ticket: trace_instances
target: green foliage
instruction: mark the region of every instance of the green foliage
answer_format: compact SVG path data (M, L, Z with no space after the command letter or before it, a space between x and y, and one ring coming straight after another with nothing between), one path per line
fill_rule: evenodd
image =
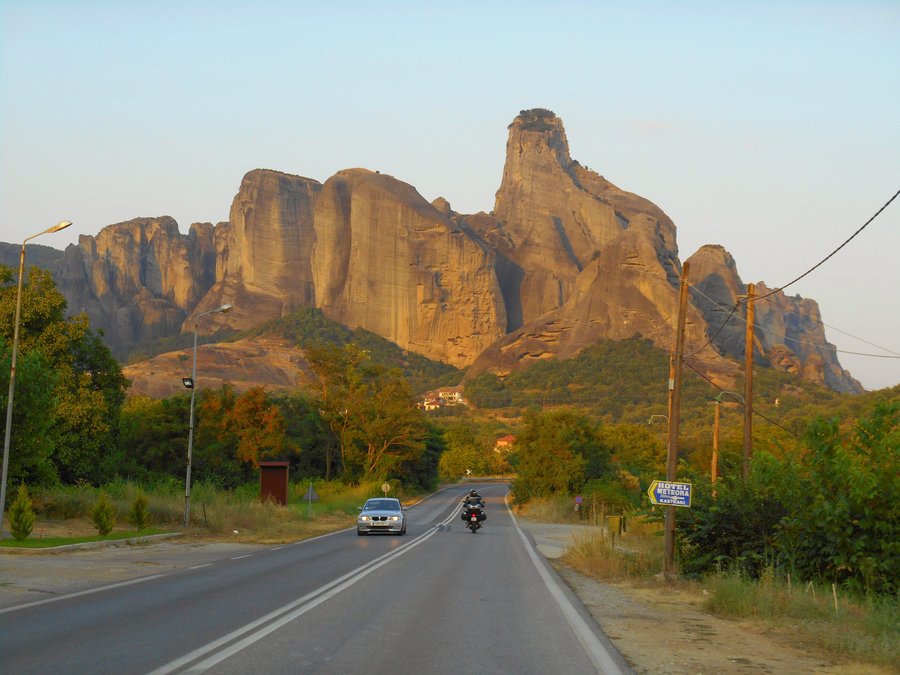
M526 414L524 428L517 438L516 444L518 464L518 474L512 488L517 501L524 502L534 497L546 497L561 493L573 493L584 484L585 479L603 478L611 472L610 451L602 442L597 426L584 416L570 410L558 409L545 412Z
M22 368L16 382L15 421L11 446L10 477L14 480L27 480L38 485L53 483L58 479L68 483L84 480L97 482L102 479L107 457L115 444L114 431L127 384L118 365L98 335L92 332L84 314L65 318L66 302L48 273L33 267L23 288L19 343ZM17 287L12 283L14 276L10 269L0 266L0 347L5 362L13 338ZM0 386L8 383L4 375L0 375Z
M755 578L779 556L775 546L775 537L779 523L788 514L796 485L796 476L790 462L782 462L768 454L760 452L753 457L750 479L746 482L735 476L728 476L717 483L715 498L708 477L687 471L681 478L688 477L693 484L691 509L678 509L677 520L682 573L692 578L717 569L733 570Z
M31 534L34 525L35 515L32 505L32 502L25 484L21 483L18 488L17 495L10 508L9 513L10 526L12 534L15 539L20 541L25 539Z
M871 417L861 420L852 433L842 433L834 421L816 423L807 436L810 451L807 461L809 469L800 485L803 501L782 525L780 543L789 552L799 572L808 577L816 577L850 585L860 590L892 594L897 592L900 579L900 432L900 404L878 406Z
M136 527L138 531L146 529L150 523L149 500L147 496L141 490L134 498L131 509L129 513L129 521Z
M504 383L495 374L484 372L467 381L464 386L465 398L478 408L499 408L509 406L512 400L511 396Z
M807 451L778 458L762 451L754 454L749 481L730 476L718 483L715 498L708 482L695 476L693 506L678 517L683 572L694 575L721 569L732 569L754 578L770 567L780 574L791 573L795 578L838 583L857 591L895 594L900 573L900 469L897 450L900 446L900 404L877 405L872 415L859 421L854 430L843 430L835 421L817 421L806 436Z
M409 382L412 391L419 393L442 386L459 384L463 372L450 365L431 360L416 353L404 350L395 344L371 332L361 328L353 330L326 318L320 309L307 307L298 310L286 316L271 320L237 335L235 339L267 335L276 335L306 349L340 348L350 344L367 354L370 361L387 369L399 369Z
M307 349L307 359L318 378L319 410L338 441L342 477L346 480L354 480L395 477L401 470L401 466L421 459L426 450L427 420L417 408L407 382L400 371L387 369L371 361L367 353L351 343L341 348L331 347Z
M104 536L110 533L114 527L116 522L116 510L109 495L101 490L91 510L90 514L92 522L100 535Z

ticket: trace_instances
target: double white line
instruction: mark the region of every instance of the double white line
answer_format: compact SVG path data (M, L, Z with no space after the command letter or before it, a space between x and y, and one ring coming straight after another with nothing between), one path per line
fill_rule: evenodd
M203 659L181 672L190 673L203 672L237 653L294 620L363 579L371 573L428 540L457 515L454 508L446 519L410 542L355 569L325 585L270 613L151 672L150 675L162 675L175 672L198 660Z

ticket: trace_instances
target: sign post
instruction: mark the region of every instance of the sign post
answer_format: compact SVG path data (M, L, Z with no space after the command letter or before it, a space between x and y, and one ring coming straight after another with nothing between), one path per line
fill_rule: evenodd
M386 481L382 484L381 489L386 497L391 488L391 484Z
M688 483L654 480L649 487L647 493L653 505L660 505L689 508L691 505L692 489L692 485Z

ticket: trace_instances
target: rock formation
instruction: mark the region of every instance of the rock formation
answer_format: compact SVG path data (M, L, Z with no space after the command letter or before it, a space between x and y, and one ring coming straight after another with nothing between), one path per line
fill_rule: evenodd
M840 366L835 347L827 342L818 306L815 301L797 296L789 297L779 290L773 293L763 282L755 284L754 357L756 363L795 374L805 380L825 385L837 391L858 393L864 390L862 385ZM702 247L688 259L691 271L692 301L706 318L708 338L721 353L736 359L743 359L745 347L746 319L746 305L740 306L737 311L732 311L747 292L747 286L742 282L733 257L721 246L708 245Z
M344 169L324 182L261 168L244 176L225 224L195 223L185 236L171 217L143 218L108 226L56 256L42 250L38 258L55 273L72 312L86 311L120 358L137 345L192 330L197 316L226 302L234 306L229 314L209 314L199 326L201 332L251 327L304 306L317 306L330 318L354 328L363 327L406 348L455 365L504 373L537 359L571 356L600 338L623 338L639 334L668 350L674 342L680 269L674 224L656 204L616 186L571 158L562 120L546 109L524 110L509 126L506 162L492 213L459 214L442 197L429 204L413 187L391 176L362 169ZM697 348L691 363L724 383L737 371L733 360L743 354L743 325L735 319L718 332L724 313L745 290L733 260L721 247L707 246L691 257L691 304L688 315L686 351ZM840 367L834 347L826 342L815 302L775 293L757 308L759 361L842 391L860 391L859 383ZM17 265L17 248L0 246L0 262Z

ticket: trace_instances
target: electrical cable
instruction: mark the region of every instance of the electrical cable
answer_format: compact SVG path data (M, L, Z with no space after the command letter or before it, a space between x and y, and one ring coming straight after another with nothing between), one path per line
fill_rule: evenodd
M827 261L859 234L885 210L900 194L899 189L878 211L844 242L818 263L802 274L788 283L771 291L765 295L754 298L755 301L762 301L792 285L808 275ZM744 299L738 304L745 304L748 299Z
M816 320L817 324L848 336L887 352L894 356L857 352L834 348L836 352L840 353L878 358L900 358L900 354L889 349L868 341L824 323L820 320ZM785 341L790 341L817 350L821 345L808 341L802 340L777 333L754 322L754 328ZM690 285L689 287L725 312L728 308L707 295L696 286ZM724 323L707 342L699 349L685 356L692 356L709 346L724 326ZM726 322L730 319L741 303L740 302L732 309ZM746 323L746 318L738 315L739 320Z
M698 349L685 356L688 357L693 356L703 350L711 344L728 323L739 307L739 303L733 307L723 323L719 327L708 339L706 343ZM695 290L724 311L727 308L721 305L707 296L688 281L688 288Z
M751 414L758 416L771 424L781 429L787 433L797 438L801 437L794 432L771 419L759 412L754 408L751 409ZM720 391L726 391L702 373L689 363L683 360L684 365L686 365L698 375ZM743 408L745 404L738 403Z

